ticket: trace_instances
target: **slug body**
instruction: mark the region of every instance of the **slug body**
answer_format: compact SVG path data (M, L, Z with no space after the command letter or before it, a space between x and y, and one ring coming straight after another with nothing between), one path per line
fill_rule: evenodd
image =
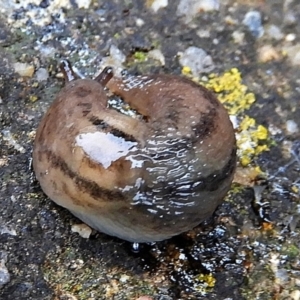
M230 188L236 163L236 147L234 131L226 111L212 93L203 87L185 78L167 75L128 76L124 78L117 78L104 72L94 80L86 79L70 80L58 95L40 123L36 136L33 154L33 168L44 192L58 204L66 208L83 221L95 229L131 242L149 242L163 240L193 228L212 214ZM119 96L144 118L133 118L107 106L108 91Z

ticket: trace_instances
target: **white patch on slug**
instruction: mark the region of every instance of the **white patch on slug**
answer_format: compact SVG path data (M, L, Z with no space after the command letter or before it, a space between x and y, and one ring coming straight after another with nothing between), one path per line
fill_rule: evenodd
M129 152L137 143L128 141L121 137L118 137L110 133L98 132L94 132L92 133L83 133L76 136L75 140L77 146L82 148L85 153L93 160L103 165L104 168L108 168L111 164L122 157L126 156Z
M125 84L124 89L126 91L128 91L134 88L138 88L141 89L150 84L155 80L153 79L144 80L148 78L147 76L131 76L127 78L122 82Z

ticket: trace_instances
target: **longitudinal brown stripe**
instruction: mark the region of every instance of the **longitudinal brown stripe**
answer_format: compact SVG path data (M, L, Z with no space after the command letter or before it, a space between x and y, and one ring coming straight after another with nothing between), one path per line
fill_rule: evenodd
M121 192L108 190L100 186L95 182L87 179L81 176L80 176L70 169L68 165L64 161L62 158L56 155L51 151L48 150L44 152L47 156L47 158L53 167L61 170L64 174L72 179L75 183L79 190L88 194L96 200L107 201L124 201L126 200L124 196Z
M89 119L89 120L93 125L98 126L99 126L100 129L104 129L109 128L109 126L104 120L100 119L96 116L91 116Z
M100 129L110 133L116 136L117 137L123 138L125 141L136 142L137 142L134 136L127 134L127 133L120 130L107 123L103 120L96 117L97 116L92 116L89 120L92 124L96 126Z

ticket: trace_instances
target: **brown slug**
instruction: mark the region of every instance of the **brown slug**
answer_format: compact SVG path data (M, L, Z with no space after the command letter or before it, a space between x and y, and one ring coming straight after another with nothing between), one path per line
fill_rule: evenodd
M76 79L70 65L64 62L62 67L67 83L50 107L41 122L37 130L33 153L33 166L38 180L44 192L56 203L66 208L83 221L95 229L131 242L149 242L163 240L191 229L210 216L221 202L231 185L236 163L236 145L234 131L226 110L213 94L205 88L187 79L178 76L164 75L127 76L123 78L113 76L111 68L106 68L95 80L87 79ZM144 118L128 116L108 106L108 93L119 96Z

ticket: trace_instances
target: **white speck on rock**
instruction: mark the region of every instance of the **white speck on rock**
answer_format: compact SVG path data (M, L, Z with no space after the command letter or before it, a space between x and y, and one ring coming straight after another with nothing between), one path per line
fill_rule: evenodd
M290 33L286 35L285 40L285 41L290 42L294 41L296 38L296 34L294 33Z
M261 14L259 11L251 11L247 13L246 14L242 23L245 25L254 37L258 38L262 37L264 33L264 29L262 25Z
M87 225L83 223L81 224L76 224L72 225L71 230L73 232L77 233L83 238L84 238L88 239L90 236L92 232L92 229Z
M185 254L184 253L180 253L179 258L181 260L186 260L187 258Z
M137 18L136 21L136 25L139 27L143 26L145 23L146 22L142 19L140 18Z
M190 68L192 72L193 76L198 77L200 73L207 72L207 73L212 71L215 67L213 62L211 56L206 53L207 52L202 49L197 47L191 46L184 51L179 60L180 64L184 67L185 66Z

